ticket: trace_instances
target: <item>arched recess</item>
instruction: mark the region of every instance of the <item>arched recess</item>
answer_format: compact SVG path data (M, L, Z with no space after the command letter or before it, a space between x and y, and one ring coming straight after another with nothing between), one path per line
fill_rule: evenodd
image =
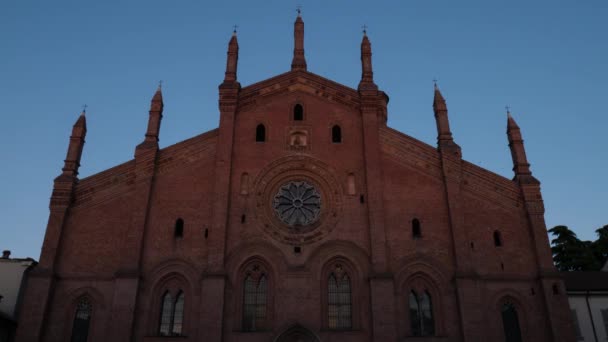
M92 287L80 287L73 290L67 294L64 303L66 304L64 308L64 319L65 325L63 329L64 331L65 340L69 341L72 334L73 323L75 314L79 303L82 298L87 298L92 306L92 311L90 319L89 332L88 331L89 339L97 333L98 329L103 329L104 323L106 322L100 322L100 318L105 310L106 309L105 300L100 291Z
M226 300L225 304L227 308L231 308L235 314L232 330L241 331L243 327L243 285L248 272L257 264L261 271L267 272L266 307L266 321L268 325L272 325L274 321L275 303L274 304L275 288L276 282L279 276L287 271L287 265L285 261L287 258L282 251L267 241L259 239L255 239L240 243L231 250L226 258L226 263L227 279L225 296Z
M228 274L228 285L231 289L236 285L235 282L242 268L252 256L257 256L262 260L271 260L274 262L268 265L274 274L285 273L288 267L286 261L288 258L283 252L271 243L265 240L259 239L249 239L240 243L230 250L226 257L225 268Z
M443 313L443 303L442 292L437 285L434 279L427 274L422 272L418 272L413 274L405 280L405 284L401 289L401 296L398 296L398 305L404 307L404 314L399 321L402 321L406 336L436 336L442 334L445 317ZM418 334L414 333L412 323L414 319L411 315L412 300L416 299L411 295L415 295L419 301L424 298L430 299L430 312L433 322L425 326L424 330L418 332Z
M530 326L546 324L544 321L545 318L531 313L533 309L531 308L532 302L528 300L524 300L524 297L517 292L511 289L505 289L495 293L490 299L485 317L487 320L486 325L490 327L489 331L492 331L493 335L486 337L497 340L504 341L505 339L502 316L502 311L505 304L511 304L517 311L518 320L522 341L532 341L541 340L542 336L531 336L530 333L534 330L529 330Z
M235 315L235 330L240 331L256 331L265 330L271 327L274 321L274 307L275 287L277 274L271 264L264 258L258 255L256 255L247 259L238 269L237 274L233 277L230 296L233 300L232 304ZM260 279L263 277L265 281L265 312L263 321L256 320L258 325L253 329L247 327L244 321L244 310L245 282L247 278Z
M434 326L434 335L439 336L445 334L445 319L452 314L444 312L446 308L454 305L447 305L446 298L451 298L457 293L449 294L446 292L453 287L449 285L441 264L430 255L419 255L404 258L400 261L398 271L395 275L395 284L397 292L396 322L401 322L404 324L398 324L398 332L400 336L412 336L409 306L410 294L413 292L420 296L426 293L430 296Z
M307 342L321 342L320 338L310 330L298 324L295 324L286 329L273 340L273 342L290 342L294 341Z
M321 303L320 307L321 315L321 325L323 329L352 330L361 330L361 319L362 307L367 301L369 290L367 286L364 286L365 281L361 271L349 258L343 255L336 255L325 262L319 274L319 282L321 297ZM350 305L350 322L349 326L344 326L332 327L330 324L330 313L328 309L330 304L330 279L336 279L339 283L341 279L348 279L348 285L350 292L350 297L348 301Z
M168 292L171 293L172 297L176 299L180 292L183 293L184 302L183 309L183 323L182 334L187 335L193 331L192 322L196 322L197 318L192 316L196 311L193 306L198 305L200 289L199 288L198 273L194 267L189 263L181 259L170 259L158 265L151 271L142 294L142 298L141 305L145 306L144 310L148 312L149 316L145 325L145 333L152 336L157 336L159 327L163 296Z

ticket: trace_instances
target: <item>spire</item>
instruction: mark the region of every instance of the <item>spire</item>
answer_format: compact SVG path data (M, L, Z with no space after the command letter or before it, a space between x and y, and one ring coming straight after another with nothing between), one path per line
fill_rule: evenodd
M227 60L226 70L225 75L224 82L235 82L237 78L237 74L238 54L239 48L237 38L237 27L235 24L231 38L228 45Z
M447 114L447 105L445 100L442 94L437 85L436 81L434 81L434 93L433 108L436 114L439 111L445 111Z
M60 178L67 177L74 179L77 177L84 144L87 130L86 125L86 104L85 107L73 126L67 153L64 162L64 166L62 169L62 174Z
M291 67L291 70L306 70L307 66L304 54L304 23L301 16L301 12L300 8L297 9L298 14L294 24L294 54Z
M531 183L529 182L538 182L532 175L530 168L530 165L527 160L524 144L520 129L515 120L512 116L508 107L507 108L507 133L513 164L513 170L515 174L514 180L521 182Z
M162 118L162 114L164 107L162 92L162 81L161 81L151 101L149 113L149 117L147 130L145 136L144 145L152 144L157 146L159 138L159 134L160 126Z
M161 106L162 108L163 104L162 87L162 80L161 80L153 97L151 103L154 105ZM162 110L162 109L163 108L159 109Z
M449 124L448 111L446 102L442 94L437 85L436 81L434 81L434 95L433 106L438 134L437 138L439 149L444 148L448 146L458 146L454 143L453 139Z
M361 53L362 73L361 80L359 84L359 90L368 89L378 89L373 80L372 59L372 53L371 44L366 31L367 28L364 24L363 29L363 36L361 44Z

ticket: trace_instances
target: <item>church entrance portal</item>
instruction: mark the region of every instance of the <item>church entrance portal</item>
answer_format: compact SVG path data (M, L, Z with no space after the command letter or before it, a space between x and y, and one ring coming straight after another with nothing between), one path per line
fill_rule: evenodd
M321 342L312 332L305 328L299 325L295 325L284 332L274 341L277 342Z

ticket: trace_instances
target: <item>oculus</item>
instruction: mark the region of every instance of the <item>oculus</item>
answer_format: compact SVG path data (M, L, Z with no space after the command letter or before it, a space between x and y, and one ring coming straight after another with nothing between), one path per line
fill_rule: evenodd
M290 227L305 226L315 223L319 218L321 207L321 196L315 187L311 184L305 181L290 181L279 188L273 200L273 206L276 216L284 223Z

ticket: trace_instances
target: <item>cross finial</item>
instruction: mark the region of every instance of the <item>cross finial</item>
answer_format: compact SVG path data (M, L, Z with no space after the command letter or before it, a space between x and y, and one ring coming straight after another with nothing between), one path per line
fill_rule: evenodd
M296 10L298 14L298 16L300 16L302 8L302 5L298 4L296 7Z
M510 114L510 106L508 105L506 105L505 108L507 112L507 114Z
M438 87L437 82L438 82L437 78L435 78L431 81L433 81L434 87L436 90Z
M86 113L86 108L89 107L85 104L81 107L83 107L82 113Z
M237 32L238 25L234 24L236 25L233 25L233 34L236 34Z
M158 86L159 90L160 89L162 88L163 80L160 80Z
M364 24L362 27L362 31L364 35L366 35L368 26Z

